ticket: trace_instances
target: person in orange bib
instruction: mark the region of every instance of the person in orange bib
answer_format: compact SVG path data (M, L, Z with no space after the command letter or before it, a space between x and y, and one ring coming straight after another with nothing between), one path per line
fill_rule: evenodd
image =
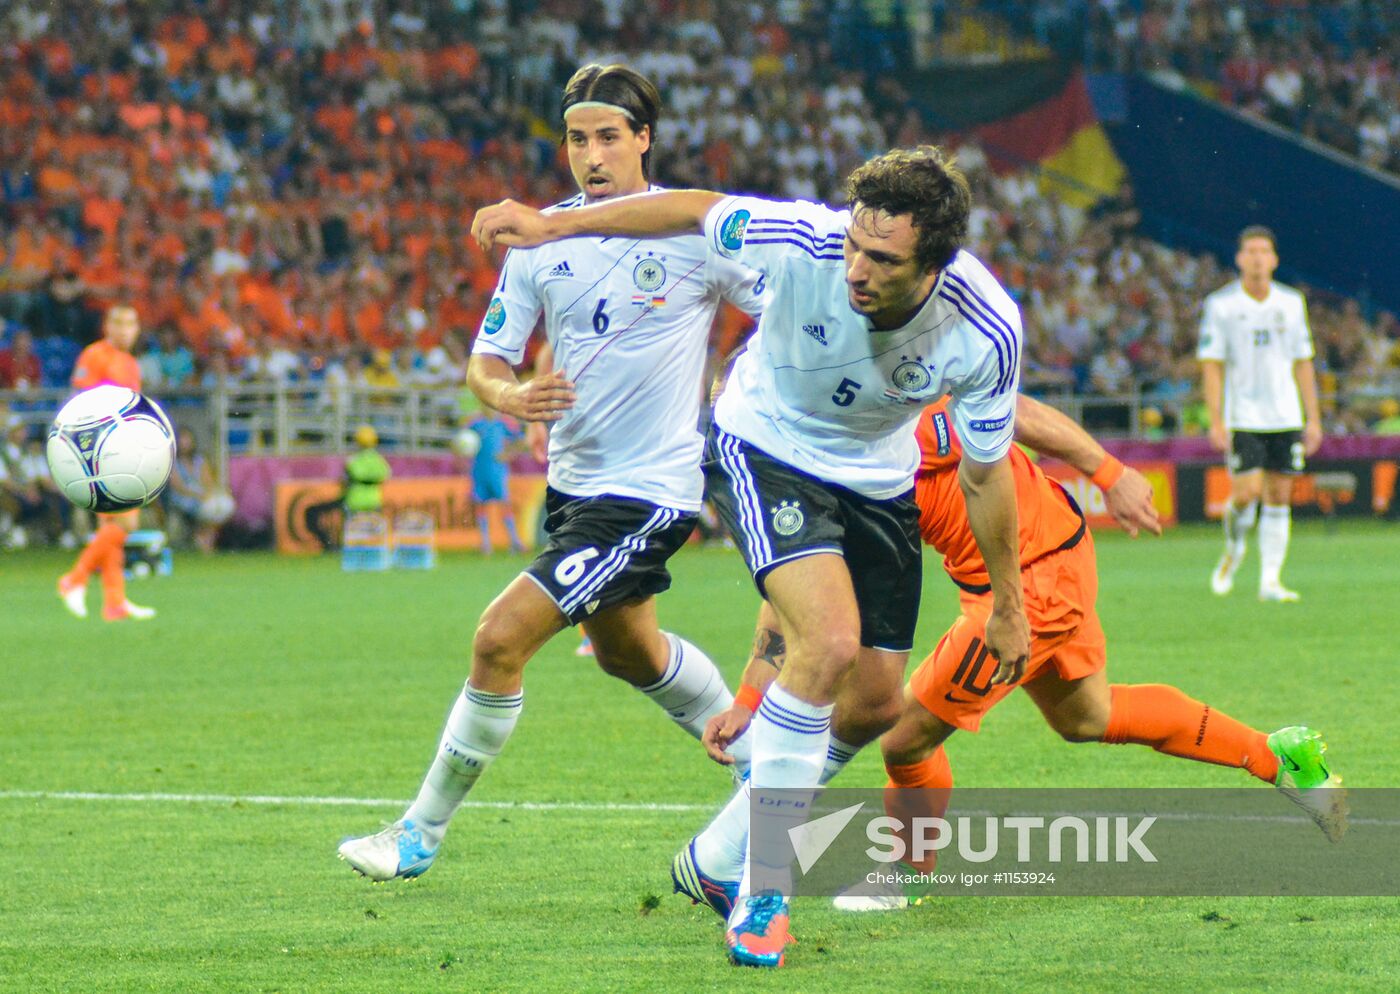
M155 609L134 604L125 597L124 548L127 534L138 526L139 510L131 510L115 514L99 514L97 530L72 569L58 579L58 593L67 609L76 617L87 618L86 585L93 572L100 572L103 591L103 617L105 621L148 620L156 615ZM140 392L141 382L139 365L132 352L140 333L139 319L134 307L119 304L108 308L104 316L102 339L86 347L78 357L71 380L72 387L80 391L108 383Z

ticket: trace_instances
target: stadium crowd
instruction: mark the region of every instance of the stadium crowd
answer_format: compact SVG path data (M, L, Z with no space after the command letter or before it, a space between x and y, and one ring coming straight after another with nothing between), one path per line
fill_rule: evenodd
M839 201L843 174L878 149L930 140L914 113L883 97L875 106L841 46L880 28L860 5L671 0L645 8L628 0L456 0L418 4L364 0L275 5L257 0L186 0L149 4L104 0L102 32L84 31L93 7L79 0L16 0L0 18L0 310L9 321L0 360L0 386L65 383L77 345L92 338L100 309L118 298L135 301L147 330L142 376L155 389L245 381L331 381L380 386L460 384L471 339L494 287L495 267L467 235L474 208L507 196L548 204L573 193L553 114L561 84L581 62L626 60L659 81L665 105L657 158L658 182ZM1043 196L1031 174L994 176L979 148L964 144L959 155L977 192L971 245L1019 299L1027 319L1027 388L1116 395L1139 388L1171 428L1200 426L1193 353L1201 298L1229 278L1213 259L1176 252L1137 236L1131 190L1087 213ZM1311 296L1323 383L1341 394L1333 428L1361 428L1369 401L1395 388L1400 328L1392 314L1368 322L1353 302ZM1093 4L1094 24L1125 18L1221 22L1277 48L1287 36L1255 32L1254 5L1147 4ZM1148 30L1140 57L1169 59L1191 47L1165 28ZM714 336L721 354L739 341L748 325L728 314ZM1311 23L1291 6L1282 24Z

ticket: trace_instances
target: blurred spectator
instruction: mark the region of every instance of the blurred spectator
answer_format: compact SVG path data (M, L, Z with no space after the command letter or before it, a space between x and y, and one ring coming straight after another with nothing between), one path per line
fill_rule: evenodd
M1400 436L1400 402L1393 398L1385 398L1380 404L1378 413L1379 417L1371 426L1372 433L1377 435L1392 436Z
M0 446L0 542L21 547L36 539L47 541L62 539L65 548L71 548L74 542L69 526L72 508L53 482L49 473L42 443L18 417L11 415L8 419L3 442Z
M199 449L195 436L188 428L180 427L177 433L177 458L173 467L165 499L168 513L180 542L186 535L201 552L213 552L220 527L232 517L235 509L233 497L219 486L212 466Z
M42 364L33 347L33 338L29 331L21 329L13 334L9 348L0 350L0 389L24 390L40 386L42 382Z

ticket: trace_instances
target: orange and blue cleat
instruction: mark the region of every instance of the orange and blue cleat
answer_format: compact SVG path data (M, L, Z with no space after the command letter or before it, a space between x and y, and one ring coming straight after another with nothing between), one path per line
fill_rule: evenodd
M792 940L788 930L789 918L789 902L776 890L768 890L749 897L733 912L739 919L727 930L726 939L731 962L736 965L771 968L780 967L783 963L785 947Z

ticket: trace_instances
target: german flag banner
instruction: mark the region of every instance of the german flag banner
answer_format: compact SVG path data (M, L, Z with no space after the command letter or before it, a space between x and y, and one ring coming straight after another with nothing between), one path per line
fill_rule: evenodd
M1126 173L1096 115L1081 68L1051 59L987 66L940 68L921 72L911 90L932 129L975 137L986 152L994 172L1005 173L1030 167L1039 169L1042 190L1083 208L1116 193Z

